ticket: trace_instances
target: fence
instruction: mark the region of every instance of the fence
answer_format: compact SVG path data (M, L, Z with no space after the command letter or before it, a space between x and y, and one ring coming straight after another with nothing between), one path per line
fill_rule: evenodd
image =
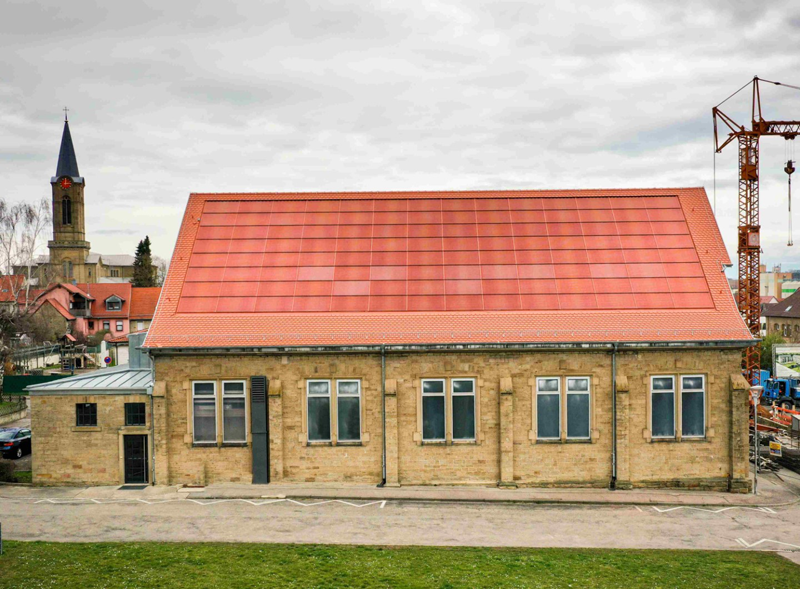
M4 403L0 403L0 417L8 415L21 411L26 410L27 406L25 397L21 396L13 401Z

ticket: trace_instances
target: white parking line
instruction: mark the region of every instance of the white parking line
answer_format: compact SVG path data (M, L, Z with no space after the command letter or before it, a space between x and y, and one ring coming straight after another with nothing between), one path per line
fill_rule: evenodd
M170 503L191 503L202 506L207 506L225 503L244 503L255 506L260 506L284 502L303 507L312 507L336 503L352 507L359 508L377 505L379 509L383 509L387 503L386 499L362 503L357 503L338 499L304 502L288 498L261 500L251 500L238 498L224 499L210 499L206 500L196 499L175 499L149 500L137 498L107 499L85 498L44 498L35 500L34 504L48 503L56 505L90 503L99 505L133 503L140 503L148 505L156 505ZM35 498L20 498L11 500L32 500Z
M742 546L746 548L753 548L760 545L764 543L772 543L796 549L800 549L800 545L792 544L771 539L764 538L755 542L751 544L746 541L742 538L737 538L736 541Z
M764 513L775 514L775 511L768 507L731 506L714 509L704 508L689 506L678 506L666 508L660 508L653 505L653 509L659 513L666 513L682 509L691 510L717 514L734 509L740 509L756 511Z

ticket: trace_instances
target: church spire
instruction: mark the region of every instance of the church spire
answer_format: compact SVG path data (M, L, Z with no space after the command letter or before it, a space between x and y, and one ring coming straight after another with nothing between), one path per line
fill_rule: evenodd
M76 157L68 122L65 117L64 126L55 178L68 177L77 182L82 182L79 171Z

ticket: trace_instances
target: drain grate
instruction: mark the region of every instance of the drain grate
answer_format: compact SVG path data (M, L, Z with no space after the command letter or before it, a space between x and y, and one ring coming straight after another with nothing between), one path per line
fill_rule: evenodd
M143 490L145 489L149 486L145 484L141 485L123 485L118 488L118 490Z

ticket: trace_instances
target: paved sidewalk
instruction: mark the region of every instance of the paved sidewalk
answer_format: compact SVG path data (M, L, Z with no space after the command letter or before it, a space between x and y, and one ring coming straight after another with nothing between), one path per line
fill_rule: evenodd
M52 487L0 486L0 498L35 497L65 499L215 499L310 498L366 500L437 501L468 502L611 505L749 506L781 506L800 501L800 476L783 470L780 474L764 473L759 478L759 495L679 490L643 490L612 491L605 489L505 489L477 486L411 486L378 488L374 485L350 484L278 484L262 485L240 484L218 484L200 488L190 488L178 486L148 486L143 489L127 490L119 486L95 487Z

